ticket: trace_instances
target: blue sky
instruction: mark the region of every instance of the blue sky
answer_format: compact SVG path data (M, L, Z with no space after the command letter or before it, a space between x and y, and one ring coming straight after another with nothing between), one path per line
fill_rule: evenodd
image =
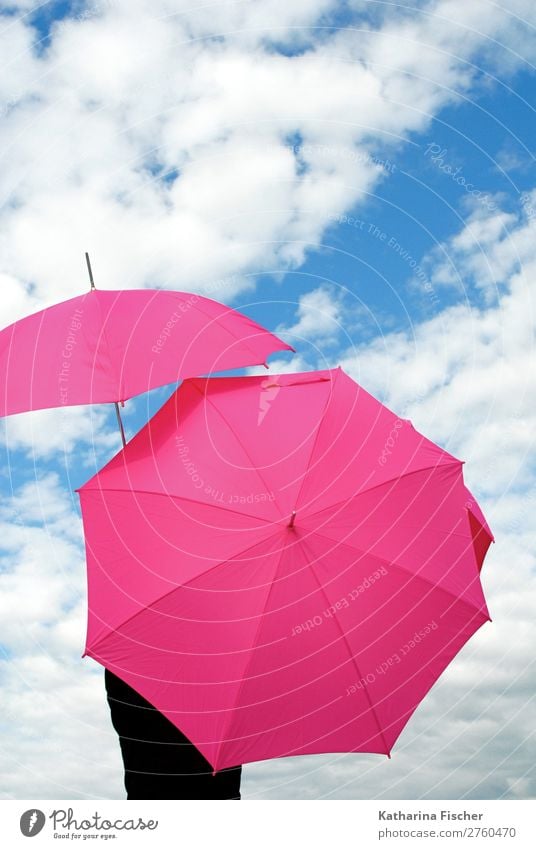
M496 630L477 634L427 698L406 730L389 774L372 758L326 756L252 765L244 773L244 795L253 798L435 798L525 798L536 791L528 747L532 621L536 596L533 532L528 527L536 485L534 449L534 319L536 183L534 164L534 10L530 0L515 0L506 11L487 1L436 0L406 5L309 0L290 7L275 0L192 9L180 0L40 4L0 2L0 38L5 59L0 92L3 175L0 179L2 326L43 306L86 290L84 251L90 250L97 285L107 288L155 286L208 293L221 280L219 297L285 337L298 352L273 357L275 371L343 366L352 376L443 447L466 460L465 477L482 504L498 539L482 572ZM73 491L119 449L113 410L83 408L27 414L6 422L3 442L0 595L6 620L2 665L3 746L9 767L0 798L121 798L121 771L105 707L99 670L80 658L84 636L85 573L78 505ZM171 387L127 403L124 422L133 435L168 395ZM51 686L57 694L37 718L28 705L28 694ZM42 597L24 609L21 596L29 582ZM50 774L49 745L67 755ZM514 584L504 583L512 565L517 564Z

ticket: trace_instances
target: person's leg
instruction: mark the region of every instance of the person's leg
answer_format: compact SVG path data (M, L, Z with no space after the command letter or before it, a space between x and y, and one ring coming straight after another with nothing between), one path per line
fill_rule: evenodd
M198 749L164 716L117 676L105 669L105 684L111 713L112 723L119 736L125 772L125 784L128 799L240 799L241 766L234 767L219 771L212 777L212 768Z

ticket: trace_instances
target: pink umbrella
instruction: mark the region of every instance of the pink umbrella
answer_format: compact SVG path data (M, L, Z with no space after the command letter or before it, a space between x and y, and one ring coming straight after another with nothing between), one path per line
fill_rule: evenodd
M0 332L0 416L58 406L114 402L120 422L118 403L154 388L175 382L182 378L251 365L265 363L268 355L274 351L294 349L244 315L211 299L190 293L151 289L115 291L96 290L90 270L91 290L85 294L60 303L17 321Z
M462 462L432 443L339 370L260 377L196 379L187 380L121 453L80 489L87 548L89 607L86 653L115 673L163 713L200 749L215 770L268 758L326 752L389 752L412 713L456 653L489 617L478 573L493 535L463 481Z

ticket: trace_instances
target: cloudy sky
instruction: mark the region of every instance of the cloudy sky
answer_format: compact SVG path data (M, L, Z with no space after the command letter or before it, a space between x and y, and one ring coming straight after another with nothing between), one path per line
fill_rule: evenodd
M87 289L84 250L91 253L97 284L103 288L159 287L212 293L284 336L298 351L271 359L273 372L341 366L362 385L465 463L465 480L478 498L496 536L481 575L492 620L468 643L423 702L395 745L391 761L372 755L320 755L246 765L243 780L243 798L534 798L534 663L536 455L535 444L536 171L534 167L536 16L533 0L412 0L400 5L369 0L246 0L188 3L181 0L65 0L0 2L0 325ZM120 448L112 413L96 406L29 413L3 422L0 516L0 744L4 762L0 798L124 798L119 750L106 705L100 666L81 656L85 639L86 578L79 506L74 490ZM126 430L132 435L169 393L169 388L126 404Z

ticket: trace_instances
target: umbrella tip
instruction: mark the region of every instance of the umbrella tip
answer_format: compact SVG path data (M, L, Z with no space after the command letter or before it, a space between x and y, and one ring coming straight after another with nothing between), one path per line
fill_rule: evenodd
M296 510L293 510L288 525L290 528L294 527L295 520L296 514Z

